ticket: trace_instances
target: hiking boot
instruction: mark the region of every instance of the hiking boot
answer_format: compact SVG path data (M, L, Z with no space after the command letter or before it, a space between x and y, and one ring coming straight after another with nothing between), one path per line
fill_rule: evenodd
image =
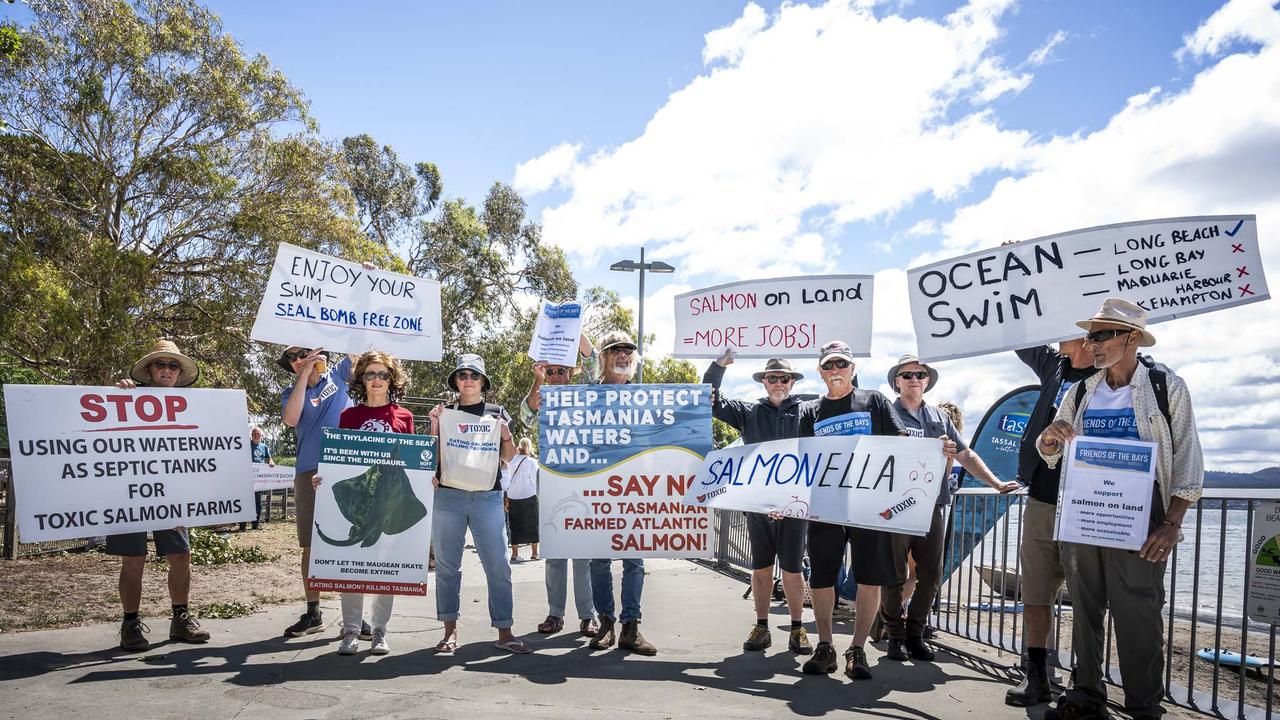
M181 614L172 618L169 633L170 640L174 640L191 643L206 643L210 638L210 633L200 628L198 622L187 612L182 612Z
M638 628L638 621L623 622L622 631L618 643L620 648L629 650L638 654L648 656L653 656L657 654L657 648L641 635Z
M353 655L357 653L359 640L358 631L345 631L337 651L341 655Z
M291 637L300 637L307 634L311 634L321 632L324 627L321 614L317 612L314 616L308 612L304 612L296 623L288 627L284 632L285 635Z
M1051 686L1048 680L1046 668L1028 661L1022 682L1014 688L1007 690L1005 698L1005 704L1016 707L1026 707L1037 704L1051 701Z
M386 639L386 632L385 628L378 628L373 631L371 637L372 642L371 651L371 655L387 655L390 651L389 645Z
M910 659L903 640L895 639L889 639L885 657L891 660L902 662Z
M803 673L815 675L832 674L837 668L837 657L833 647L830 642L820 641L814 650L811 658L804 663L801 669Z
M908 637L905 642L905 647L912 659L924 661L933 661L935 658L935 652L925 643L921 637Z
M845 675L854 680L861 680L870 679L873 677L863 648L859 646L852 646L845 652Z
M604 615L599 615L599 627L596 634L591 640L589 644L590 649L595 650L606 650L613 646L616 640L615 622L610 618Z
M789 642L788 644L790 651L798 655L810 655L813 651L806 630L802 627L791 628Z
M1044 716L1044 720L1110 720L1111 716L1104 707L1092 707L1084 706L1068 701L1064 698L1060 698L1058 706L1047 710Z
M744 651L762 651L771 646L771 633L767 627L757 624L752 626L748 639L744 642L743 647Z
M147 651L151 646L144 633L149 632L149 628L139 619L127 619L122 622L120 630L120 648L128 651L137 652Z

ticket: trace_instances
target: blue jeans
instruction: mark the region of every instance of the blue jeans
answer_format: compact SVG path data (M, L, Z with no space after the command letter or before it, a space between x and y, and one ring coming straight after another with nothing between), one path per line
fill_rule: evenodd
M644 568L643 559L624 559L621 596L622 606L621 623L639 621L641 617L640 606L644 580ZM592 595L596 611L601 615L615 620L615 605L613 595L613 577L610 559L594 559L590 561Z
M564 618L567 597L568 573L568 564L572 561L573 567L574 601L579 620L594 619L592 588L589 560L547 559L545 563L545 580L549 610L549 615Z
M502 491L483 491L473 492L440 486L435 492L432 534L436 563L436 596L437 618L442 621L457 621L460 612L461 566L467 528L470 530L485 573L488 592L488 606L492 627L509 629L513 624L513 603L511 574L507 551L507 534Z

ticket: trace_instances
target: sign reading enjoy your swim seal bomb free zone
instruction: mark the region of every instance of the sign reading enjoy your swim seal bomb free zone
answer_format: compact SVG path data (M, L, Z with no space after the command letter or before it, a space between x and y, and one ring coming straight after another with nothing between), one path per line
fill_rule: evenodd
M1264 300L1269 297L1253 214L1159 219L1088 228L1002 246L908 270L909 295L919 354L923 361L937 361L1034 346L1083 335L1075 322L1093 315L1106 297L1121 297L1146 308L1153 323Z
M434 436L372 432L326 428L317 475L323 482L317 487L310 559L306 584L308 590L408 595L425 595L434 493L432 481L437 464L437 441Z
M440 361L442 354L441 289L437 281L366 268L360 264L281 243L250 336L253 340L357 354L375 348L404 359Z
M253 475L248 447L246 394L243 390L179 389L25 385L4 385L19 531L22 542L50 541L254 520Z
M821 275L735 282L682 294L675 297L675 357L694 358L717 358L727 348L735 348L740 358L769 358L813 355L824 342L841 338L848 343L856 357L869 357L872 331L872 302L874 277L870 275Z
M688 506L682 499L712 446L709 384L611 384L605 385L542 387L539 415L539 513L541 552L547 558L707 557L714 553L712 519L706 508Z

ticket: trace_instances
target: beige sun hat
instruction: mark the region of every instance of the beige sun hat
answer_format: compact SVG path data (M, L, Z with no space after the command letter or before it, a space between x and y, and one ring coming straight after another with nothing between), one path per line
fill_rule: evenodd
M1139 347L1150 347L1156 345L1156 338L1146 329L1147 321L1147 311L1136 304L1121 298L1112 297L1105 300L1096 314L1090 319L1077 322L1076 325L1088 332L1092 332L1092 324L1101 322L1122 325L1130 328L1140 333Z
M897 376L899 371L904 365L913 364L921 365L928 372L928 382L924 391L926 393L934 387L939 379L939 375L936 369L925 363L920 361L917 355L913 354L903 354L898 360L896 364L889 369L887 376L890 387L896 391L900 392L897 387Z
M172 359L178 362L181 368L175 387L186 387L195 383L199 376L199 369L195 361L180 352L175 343L169 340L160 339L153 344L151 351L137 361L130 372L130 377L137 382L145 384L151 384L152 380L147 368L154 360L164 358Z

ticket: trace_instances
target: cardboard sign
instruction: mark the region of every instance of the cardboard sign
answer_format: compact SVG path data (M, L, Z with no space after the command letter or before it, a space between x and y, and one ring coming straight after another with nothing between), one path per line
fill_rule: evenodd
M254 483L254 491L259 492L294 488L293 481L296 472L293 466L278 465L273 467L265 463L253 463Z
M501 421L493 417L484 417L446 408L442 412L439 422L443 456L441 468L441 484L453 488L471 491L484 491L491 490L497 477L500 460Z
M1280 623L1280 502L1260 501L1253 511L1253 534L1249 539L1250 580L1248 584L1247 611L1250 618L1256 621L1273 624Z
M784 439L711 452L685 496L686 503L703 507L738 510L765 514L776 512L783 516L919 536L927 535L941 484L949 481L940 439L862 435Z
M317 489L307 590L409 595L425 595L434 493L432 481L437 462L435 436L386 433L326 428L318 474L322 481Z
M1074 322L1091 317L1107 297L1122 297L1146 309L1152 323L1264 300L1269 297L1253 214L1160 219L1089 228L998 247L908 270L909 296L919 355L926 362L971 356L1044 344L1084 335Z
M686 293L675 297L675 358L717 358L726 347L737 348L739 358L770 358L814 355L822 344L834 339L845 340L857 357L869 357L872 328L873 275L825 275L736 282Z
M709 385L604 384L585 386L543 386L539 414L539 458L541 469L539 499L541 553L548 558L708 557L714 552L711 517L705 508L687 506L683 498L712 443Z
M576 302L568 302L557 304L544 301L536 325L527 354L534 360L572 368L576 365L579 353L579 342L582 325L582 305Z
M253 476L244 426L248 415L244 390L174 389L20 385L4 385L17 505L19 531L24 543L228 523L253 520Z
M281 243L250 336L254 340L356 354L375 348L404 359L438 361L442 358L442 337L440 284L436 281L378 270L367 270L360 264Z
M1060 485L1055 528L1055 540L1130 550L1139 550L1150 534L1151 504L1162 500L1153 496L1156 467L1156 443L1146 441L1082 436L1077 436L1068 442L1064 450L1065 465Z

